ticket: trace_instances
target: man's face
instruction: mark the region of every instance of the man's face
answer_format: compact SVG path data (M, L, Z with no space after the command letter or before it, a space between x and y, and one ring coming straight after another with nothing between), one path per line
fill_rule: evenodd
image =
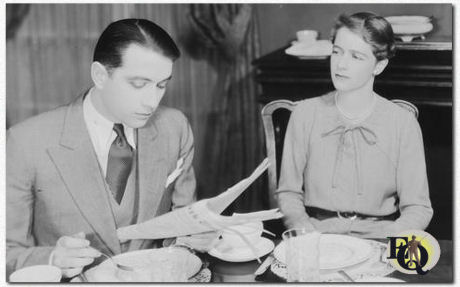
M337 32L333 47L333 51L330 59L331 77L335 88L339 91L346 92L356 90L372 82L369 82L374 78L373 74L377 61L373 54L371 46L367 43L358 35L350 31L349 29L342 27Z
M157 52L152 50L135 44L130 44L124 51L122 57L122 64L120 67L113 69L111 73L103 85L103 91L101 94L101 98L105 114L109 116L111 121L123 123L133 128L138 128L144 126L158 106L165 92L167 84L172 75L173 61Z

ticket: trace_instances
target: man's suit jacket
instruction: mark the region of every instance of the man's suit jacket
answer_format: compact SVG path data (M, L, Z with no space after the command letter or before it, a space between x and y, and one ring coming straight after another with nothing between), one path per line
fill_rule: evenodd
M6 255L7 273L25 266L39 264L46 264L50 254L59 237L73 234L83 231L93 247L107 254L117 254L121 252L116 233L115 221L112 214L105 182L101 172L83 116L83 94L70 104L31 118L11 128L8 132L6 143L6 236L7 246ZM188 121L182 113L171 108L159 107L145 126L137 130L138 178L139 205L137 222L141 222L166 212L173 208L185 205L195 200L195 178L192 166L193 152L193 136ZM176 167L179 158L184 158L184 171L169 188L165 188L167 177ZM129 250L133 250L152 247L153 242L148 240L136 240L131 242Z

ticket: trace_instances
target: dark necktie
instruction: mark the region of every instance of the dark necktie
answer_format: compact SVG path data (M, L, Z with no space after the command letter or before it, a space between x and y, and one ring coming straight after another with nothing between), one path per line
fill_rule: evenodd
M107 170L106 177L107 182L116 201L120 204L122 198L125 190L126 185L131 169L133 158L133 152L132 148L127 141L124 133L124 129L122 124L114 124L113 130L116 132L117 136L111 145L108 156Z

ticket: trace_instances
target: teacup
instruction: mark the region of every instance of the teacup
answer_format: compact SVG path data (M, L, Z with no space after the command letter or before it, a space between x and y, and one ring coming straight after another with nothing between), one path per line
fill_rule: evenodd
M10 282L60 282L62 275L61 269L55 266L49 265L35 265L16 270L9 276Z
M255 245L261 240L261 236L263 229L263 222L251 222L244 224L231 226L224 230L222 234L223 241L227 244L235 248L248 248L248 245L241 236L238 235L238 233L242 234L248 240L250 244Z
M296 32L297 39L300 44L312 44L315 42L316 42L318 35L318 31L314 30L301 30Z

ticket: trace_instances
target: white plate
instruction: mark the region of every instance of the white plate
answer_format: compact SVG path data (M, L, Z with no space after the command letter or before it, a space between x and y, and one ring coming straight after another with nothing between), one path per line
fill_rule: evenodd
M322 234L320 238L320 270L339 269L349 267L364 261L371 255L372 247L370 243L365 240L350 236L333 234ZM282 263L285 264L285 243L281 242L275 249L274 252L275 258Z
M416 23L420 24L427 23L431 21L430 17L424 16L408 15L404 15L402 16L391 16L385 17L386 20L392 24L399 24Z
M227 245L222 239L215 247L208 252L211 255L224 261L233 262L245 262L254 260L258 259L254 255L250 248L239 248L237 249ZM262 237L260 241L254 246L257 251L257 256L261 257L271 252L274 248L274 244L271 240Z
M425 23L423 24L391 24L392 26L393 31L395 35L420 34L424 34L430 32L433 28L433 24L431 23Z
M180 248L174 249L173 253L167 251L167 248L159 248L157 249L148 249L129 252L117 255L111 258L117 263L129 266L137 266L147 264L160 264L166 258L173 256L178 256L182 257L187 256L188 267L187 274L189 279L199 272L202 266L202 262L200 258L186 250ZM86 272L89 282L110 282L118 280L116 277L116 272L115 267L111 261L112 260L104 260L102 263Z
M332 45L331 41L327 40L319 40L312 44L305 44L294 41L290 47L285 50L285 53L293 56L302 57L310 57L314 58L315 57L324 58L330 56L332 52Z
M157 262L161 262L163 258L167 258L170 256L176 256L181 257L188 256L187 260L188 264L188 279L198 273L201 268L202 264L200 258L195 255L184 249L178 248L174 248L172 253L168 252L166 248L159 248L157 249L141 250L120 254L113 257L114 261L120 264L130 266L145 262L145 264L154 264ZM109 263L104 261L103 263Z

